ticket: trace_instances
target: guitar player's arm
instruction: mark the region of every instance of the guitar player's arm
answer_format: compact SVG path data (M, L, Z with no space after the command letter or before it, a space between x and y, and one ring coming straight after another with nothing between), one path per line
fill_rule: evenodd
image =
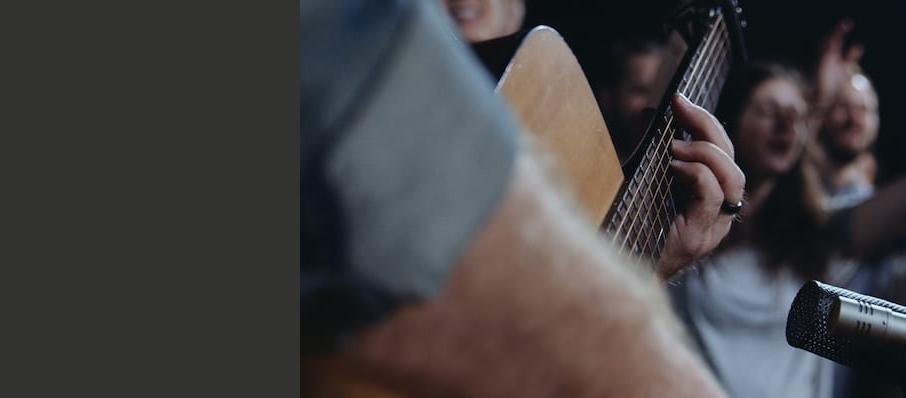
M404 307L393 316L365 333L349 352L363 362L383 371L388 378L409 382L413 392L428 395L433 391L457 391L464 396L575 397L610 396L640 396L705 397L722 395L714 380L680 340L681 332L653 275L636 272L602 244L591 226L583 224L545 180L530 156L521 154L503 202L460 259L442 292L433 300Z
M906 240L906 178L901 178L880 190L869 200L851 209L841 211L832 220L837 221L831 223L831 232L842 236L844 250L859 256L869 256L883 253L898 244L902 245Z

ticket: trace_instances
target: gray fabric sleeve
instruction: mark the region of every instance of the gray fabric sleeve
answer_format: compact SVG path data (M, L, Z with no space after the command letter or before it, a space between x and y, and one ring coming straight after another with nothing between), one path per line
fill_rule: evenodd
M493 83L454 35L452 26L433 1L416 1L414 11L392 52L373 82L367 100L361 103L327 159L326 178L338 194L346 234L345 247L353 274L399 297L416 298L430 297L440 289L458 258L492 213L507 188L517 147L518 127L500 98L493 93Z

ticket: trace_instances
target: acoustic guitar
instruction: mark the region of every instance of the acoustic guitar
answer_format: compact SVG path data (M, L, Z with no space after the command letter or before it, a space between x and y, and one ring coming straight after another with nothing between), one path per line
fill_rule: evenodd
M672 138L690 138L675 125L670 102L674 93L681 93L694 103L713 112L732 65L746 59L738 16L741 10L728 0L721 5L692 7L681 23L689 24L682 34L690 45L643 137L628 160L621 162L617 156L604 120L577 60L559 34L550 27L540 26L529 32L504 72L496 90L505 98L533 141L556 160L556 170L591 222L600 225L619 250L639 262L655 262L659 257L675 214L669 148Z
M499 63L499 51L492 51L498 58L483 56L490 69L503 68L496 90L508 103L534 144L555 160L554 168L591 222L602 227L606 235L621 252L640 263L657 261L676 211L672 199L669 144L674 137L683 137L684 133L675 125L670 102L673 93L682 93L693 102L713 112L731 65L745 58L738 15L739 10L734 1L729 0L719 4L696 5L690 8L677 20L688 47L655 115L650 121L643 137L628 160L620 162L606 125L588 82L575 56L563 39L554 29L544 26L535 27L525 35L509 62ZM306 397L399 397L403 395L390 381L382 380L341 355L304 361L302 385Z

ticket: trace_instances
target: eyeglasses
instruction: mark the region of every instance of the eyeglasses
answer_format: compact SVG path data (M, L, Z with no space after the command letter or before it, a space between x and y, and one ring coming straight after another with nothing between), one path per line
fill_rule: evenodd
M763 102L754 102L749 105L751 115L760 120L769 121L778 124L788 124L797 127L806 127L808 120L806 110L797 108L793 106L782 106L772 101L767 101Z

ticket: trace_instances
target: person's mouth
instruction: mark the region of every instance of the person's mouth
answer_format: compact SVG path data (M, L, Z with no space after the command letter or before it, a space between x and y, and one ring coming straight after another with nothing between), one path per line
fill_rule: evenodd
M773 153L778 154L782 154L787 152L792 146L792 141L784 139L776 139L774 140L770 140L767 144L767 148Z
M848 138L851 139L855 137L860 137L862 134L863 130L859 128L855 127L851 127L842 131L840 135L844 138Z

